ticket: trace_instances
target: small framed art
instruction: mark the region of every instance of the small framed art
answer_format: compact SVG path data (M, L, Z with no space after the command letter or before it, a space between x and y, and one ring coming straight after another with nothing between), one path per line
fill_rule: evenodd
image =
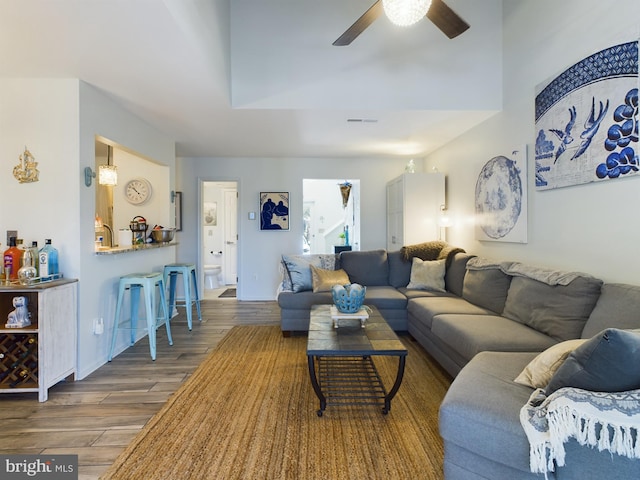
M260 230L289 230L289 192L260 192Z

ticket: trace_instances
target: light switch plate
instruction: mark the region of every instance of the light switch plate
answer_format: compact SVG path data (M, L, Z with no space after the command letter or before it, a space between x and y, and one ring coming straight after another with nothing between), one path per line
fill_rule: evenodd
M256 218L256 212L249 212L248 215L249 220L255 220Z

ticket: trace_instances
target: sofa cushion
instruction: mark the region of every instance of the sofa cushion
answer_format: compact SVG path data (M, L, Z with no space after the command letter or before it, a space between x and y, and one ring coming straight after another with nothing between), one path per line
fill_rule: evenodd
M333 286L337 284L340 285L344 285L349 283L349 278L345 271L341 269L335 270L329 270L321 269L311 264L312 281L313 293L324 292L330 292Z
M633 329L640 328L640 315L638 311L640 304L640 286L624 284L604 284L597 302L586 324L582 333L582 338L590 338L607 328Z
M588 340L585 339L573 339L559 343L550 347L536 356L514 380L517 383L528 386L532 388L546 388L555 373L572 351Z
M310 266L313 265L317 267L329 270L334 270L336 266L336 254L312 254L310 255L283 255L282 258L286 273L289 277L289 282L285 281L283 287L287 290L297 292L309 290L313 288L311 271ZM290 289L286 287L290 285Z
M345 251L340 253L340 265L348 274L351 282L360 284L366 286L385 286L389 285L389 267L386 250L380 249L381 250L361 251Z
M402 288L407 286L410 280L412 262L404 259L400 251L392 251L387 253L389 268L389 285L390 285L396 288Z
M517 276L512 279L508 292L503 315L508 318L529 326L552 337L558 341L579 338L583 330L584 326L598 299L602 282L592 277L580 276L567 285L550 285L530 278Z
M366 305L372 305L381 310L387 310L394 309L405 310L407 307L407 298L395 288L388 286L368 286L366 291L365 302Z
M572 352L554 374L546 390L547 396L562 387L571 387L600 392L616 392L640 389L640 331L626 330L611 328L605 330L587 341Z
M476 256L465 253L456 253L451 260L450 264L448 265L445 277L445 282L446 290L462 298L463 290L463 283L466 272L466 266L468 261Z
M557 342L552 338L527 326L498 315L476 315L443 314L433 317L431 330L438 338L458 352L463 359L469 361L478 353L483 351L540 352Z
M490 311L470 303L463 299L452 295L447 295L437 294L430 292L424 292L432 295L428 296L415 297L411 296L407 309L415 318L418 318L431 330L433 318L437 315L450 313L453 314L481 315L492 314ZM406 294L407 295L417 291L409 290Z
M534 353L483 352L479 354L462 369L451 385L442 403L439 413L439 428L446 445L450 443L457 445L472 453L531 475L529 468L529 443L519 420L520 409L528 400L532 391L529 387L514 383L512 379L535 357ZM512 477L487 476L486 478L523 478L519 475ZM473 464L467 467L473 471Z
M464 278L462 297L474 304L490 310L499 314L503 312L508 292L511 282L511 277L503 272L498 268L489 268L487 269L468 269Z
M419 258L415 257L412 260L412 264L410 281L406 288L441 292L445 293L445 283L444 279L445 273L445 264L446 260L442 259L443 260L424 261Z

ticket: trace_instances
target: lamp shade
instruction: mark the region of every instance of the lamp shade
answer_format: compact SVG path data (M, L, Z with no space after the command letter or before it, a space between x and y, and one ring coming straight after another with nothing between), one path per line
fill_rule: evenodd
M108 186L113 186L117 185L117 167L113 165L100 165L98 173L98 184Z
M384 10L386 15L393 24L400 26L408 26L417 22L425 16L431 4L431 0L382 0Z

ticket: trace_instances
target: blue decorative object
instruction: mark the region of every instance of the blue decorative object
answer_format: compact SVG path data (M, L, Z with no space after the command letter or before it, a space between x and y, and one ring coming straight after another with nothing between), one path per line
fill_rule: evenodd
M538 190L543 190L618 178L640 174L640 159L638 153L638 125L639 121L638 88L638 41L634 40L599 51L576 63L554 78L536 87L535 109L536 137L536 186Z
M476 238L479 240L527 243L527 214L526 147L517 150L513 150L509 159L505 156L498 156L493 158L484 165L477 179L475 194L475 209L477 218L476 229Z
M364 303L366 292L366 288L359 284L353 283L354 284L340 285L334 285L332 288L332 292L333 302L340 313L354 313L358 312Z

